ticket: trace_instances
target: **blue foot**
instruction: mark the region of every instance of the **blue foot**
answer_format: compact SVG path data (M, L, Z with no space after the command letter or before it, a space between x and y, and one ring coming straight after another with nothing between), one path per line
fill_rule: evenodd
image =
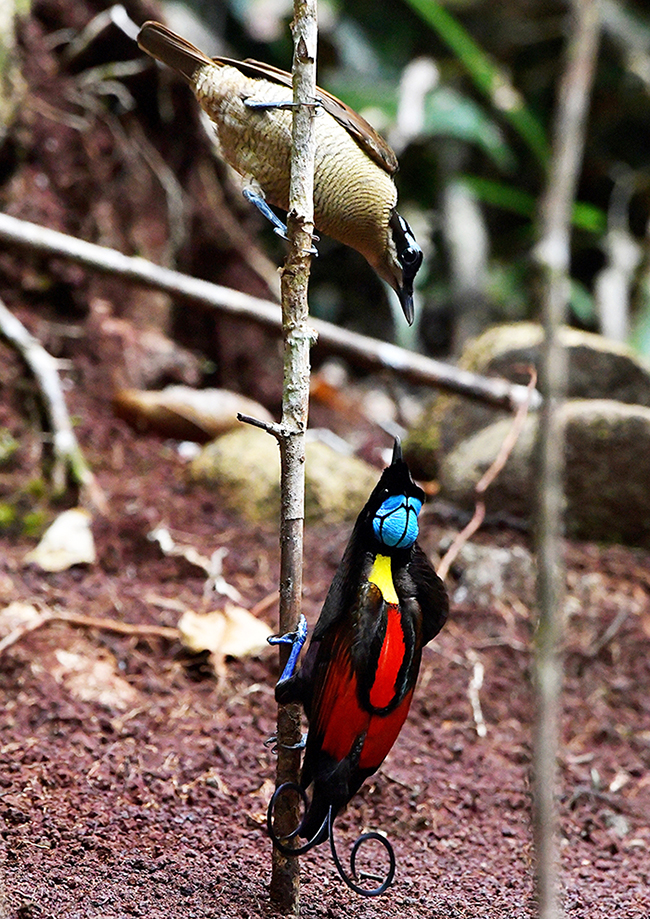
M244 105L248 108L259 111L272 110L292 110L298 107L299 104L292 101L281 102L277 101L266 101L256 100L252 98L248 98L244 100Z
M301 614L299 622L296 630L281 636L272 636L267 639L268 643L273 644L291 644L291 651L284 669L278 682L278 685L284 681L290 679L294 674L296 664L298 657L307 637L308 630L306 618Z
M307 106L315 111L319 109L322 104L320 100L316 99L310 102L303 103L299 103L292 101L270 101L258 100L249 97L243 100L246 107L258 111L274 110L291 111L302 106Z
M282 744L282 748L290 750L300 750L305 748L308 734L304 732L301 737L301 739L298 743L290 745ZM276 735L273 735L265 741L263 745L268 748L270 747L272 753L277 755L277 750L278 744Z
M295 744L289 745L283 744L282 746L286 749L293 750L297 750L304 749L306 746L308 732L303 732L301 736L301 740Z
M255 192L252 188L247 187L243 189L243 196L257 208L267 220L269 220L273 226L275 234L288 241L287 226L277 216L272 210L262 196ZM313 245L308 252L314 257L319 253ZM319 239L315 235L313 239Z
M262 196L258 194L250 188L244 188L242 193L247 200L257 207L264 217L272 223L275 233L288 241L287 231L287 227L277 216L271 209Z

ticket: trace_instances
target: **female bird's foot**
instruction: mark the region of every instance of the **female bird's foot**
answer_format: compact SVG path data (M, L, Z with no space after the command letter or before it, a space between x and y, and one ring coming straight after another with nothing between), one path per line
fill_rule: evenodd
M264 217L272 223L275 233L283 239L288 240L287 227L273 211L262 196L249 187L245 187L242 192L243 196L256 207L257 207ZM316 249L313 245L309 250L309 254L313 256L319 255ZM313 236L316 241L319 237Z

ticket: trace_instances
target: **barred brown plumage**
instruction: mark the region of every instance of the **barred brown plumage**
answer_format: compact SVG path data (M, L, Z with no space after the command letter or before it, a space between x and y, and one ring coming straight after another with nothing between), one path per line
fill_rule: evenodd
M314 185L314 220L317 229L360 252L379 275L396 291L409 325L413 322L413 282L422 261L422 253L407 222L396 212L397 192L393 178L399 164L391 148L361 116L330 94L318 88L317 99L323 112L316 120L316 151ZM291 100L292 75L260 62L208 57L197 48L159 23L146 22L141 29L137 40L142 49L186 78L193 89L198 101L213 123L221 156L243 177L247 185L270 204L287 211L289 196L292 112L279 107Z

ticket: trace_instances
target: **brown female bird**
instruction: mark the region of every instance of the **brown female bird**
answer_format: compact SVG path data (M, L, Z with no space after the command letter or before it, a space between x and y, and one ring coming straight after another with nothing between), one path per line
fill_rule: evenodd
M414 321L413 282L422 261L422 253L407 222L396 211L397 193L393 178L398 166L394 152L361 116L330 94L318 88L316 98L322 111L315 120L316 146L314 185L314 219L316 228L360 252L380 276L395 289L409 325ZM245 195L282 231L286 230L265 202L287 211L289 198L292 115L286 106L292 89L292 75L260 62L211 58L158 22L146 22L139 31L138 44L143 50L186 78L201 105L213 123L221 155L246 181Z

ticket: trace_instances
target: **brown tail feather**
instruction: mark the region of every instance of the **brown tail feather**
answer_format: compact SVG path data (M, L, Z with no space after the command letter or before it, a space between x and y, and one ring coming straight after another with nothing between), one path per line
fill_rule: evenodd
M195 80L197 68L214 63L206 55L193 45L161 24L153 21L144 22L138 36L138 44L141 49L182 75L191 83Z

